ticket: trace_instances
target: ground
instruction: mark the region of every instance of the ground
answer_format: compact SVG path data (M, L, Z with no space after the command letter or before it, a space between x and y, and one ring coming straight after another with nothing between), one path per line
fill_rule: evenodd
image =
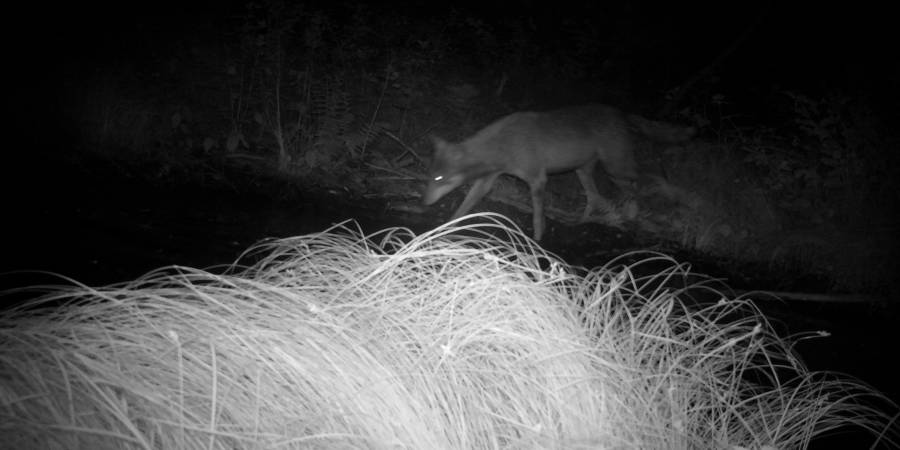
M2 288L60 282L44 274L8 271L35 270L59 273L91 286L129 280L155 268L173 264L203 268L232 263L244 249L263 238L290 236L320 231L346 219L356 219L366 233L398 225L422 233L447 219L459 198L447 200L427 209L420 207L412 194L407 203L353 197L339 190L307 188L279 181L259 181L229 188L193 183L159 183L114 164L29 164L4 179L6 238L0 281ZM900 315L897 307L878 304L828 303L808 301L779 302L767 299L758 305L775 321L783 334L827 330L832 337L802 341L796 347L811 369L843 372L861 378L898 401L900 394L892 372L884 370L885 361L892 359L895 323ZM613 256L652 244L633 237L626 232L596 224L568 225L550 220L545 247L572 264L590 267L601 264ZM677 259L691 262L697 271L727 278L734 289L784 289L792 284L767 275L734 272L711 261L693 260L692 255L680 254ZM517 223L530 224L530 215L489 200L476 209L508 213ZM13 302L28 294L7 295L5 302ZM812 290L814 286L792 286L797 289ZM656 244L657 249L666 250L666 245Z

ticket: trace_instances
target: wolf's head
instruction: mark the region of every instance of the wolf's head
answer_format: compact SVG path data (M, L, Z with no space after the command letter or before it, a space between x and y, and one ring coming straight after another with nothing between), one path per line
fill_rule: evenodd
M465 162L466 151L464 145L451 143L433 136L434 151L431 165L429 171L429 182L423 194L423 201L425 205L430 205L436 202L441 198L467 181Z

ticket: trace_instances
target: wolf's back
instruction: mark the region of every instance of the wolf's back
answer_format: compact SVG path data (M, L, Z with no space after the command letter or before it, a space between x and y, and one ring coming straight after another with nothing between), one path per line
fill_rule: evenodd
M650 120L630 113L627 117L627 122L641 134L653 140L665 143L676 143L686 141L692 138L696 133L696 128L689 126L688 127Z

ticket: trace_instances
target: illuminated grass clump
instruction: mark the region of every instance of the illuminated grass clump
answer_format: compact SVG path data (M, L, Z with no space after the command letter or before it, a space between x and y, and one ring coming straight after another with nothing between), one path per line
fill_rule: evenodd
M642 262L667 267L648 276L638 276L638 266L615 264L588 272L564 265L496 215L480 215L478 224L460 220L418 237L406 229L390 229L368 236L342 225L319 234L266 242L250 250L238 265L217 274L181 267L162 269L129 283L97 288L82 286L55 288L40 298L0 314L0 440L11 448L256 449L260 448L487 449L669 448L762 449L804 448L817 435L847 425L861 426L884 445L897 444L884 409L894 406L855 381L807 371L749 300L723 300L705 307L685 307L692 290L712 291L708 286L667 290L670 280L685 278L687 269L660 255L647 254Z

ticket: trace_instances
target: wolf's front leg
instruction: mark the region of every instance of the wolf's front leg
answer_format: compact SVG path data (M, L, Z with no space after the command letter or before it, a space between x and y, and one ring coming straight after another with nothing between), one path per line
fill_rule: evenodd
M463 201L450 220L454 220L464 215L488 193L492 187L496 179L501 174L497 173L476 180Z
M545 187L547 178L545 173L541 173L529 184L531 193L533 209L533 235L535 241L540 241L542 236L545 224L544 209L544 199Z
M591 217L594 212L599 211L605 213L612 209L609 201L599 193L594 180L594 164L592 163L583 167L576 169L576 173L584 189L586 197L586 205L580 221L585 222Z

